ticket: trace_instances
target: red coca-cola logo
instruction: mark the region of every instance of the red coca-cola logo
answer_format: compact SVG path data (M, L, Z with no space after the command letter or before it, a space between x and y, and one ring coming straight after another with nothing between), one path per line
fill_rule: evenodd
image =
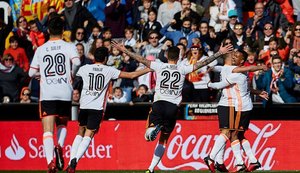
M213 144L215 140L218 135L210 135L206 134L200 135L195 134L183 135L187 133L185 133L181 123L177 123L174 132L173 137L169 141L169 145L166 151L166 157L158 164L159 169L166 170L191 169L199 170L202 169L208 169L203 160L210 152L212 148ZM271 170L274 165L276 161L273 157L276 151L276 147L268 146L268 140L280 130L281 124L276 125L269 123L265 125L261 128L251 123L248 130L255 134L255 139L252 145L252 150L256 156L258 160L262 163L262 169L267 170ZM228 168L233 168L235 160L232 151L230 147L227 147L224 154L224 160ZM243 152L243 157L246 163L248 163L248 159ZM180 163L178 164L164 164L165 162L172 163ZM176 158L177 162L171 162ZM178 162L179 158L182 161Z

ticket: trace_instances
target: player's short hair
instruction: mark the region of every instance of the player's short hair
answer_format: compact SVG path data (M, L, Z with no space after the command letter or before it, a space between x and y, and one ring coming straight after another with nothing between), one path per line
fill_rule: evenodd
M106 47L100 47L96 49L94 53L94 57L96 62L104 62L106 59L107 57L108 59L109 51Z
M180 49L178 47L174 46L169 48L168 48L167 52L167 56L168 60L172 60L175 61L173 60L178 60L179 58Z
M64 23L63 19L59 18L61 17L56 16L54 17L49 20L48 27L50 35L62 35L64 27Z

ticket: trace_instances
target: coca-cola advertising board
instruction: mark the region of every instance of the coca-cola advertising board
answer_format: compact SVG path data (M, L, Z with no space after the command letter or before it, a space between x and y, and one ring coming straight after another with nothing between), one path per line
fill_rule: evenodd
M154 148L157 142L146 142L144 139L145 121L104 121L99 132L92 141L87 151L78 164L78 170L145 170L149 165L153 155ZM250 141L254 153L262 165L261 170L295 170L299 169L300 157L300 121L252 121L246 134L247 139ZM199 121L186 121L178 121L170 139L164 155L157 168L163 170L206 170L207 168L203 161L213 147L214 141L219 133L217 120ZM41 122L2 122L0 124L0 170L42 170L46 169L46 161L42 141L42 129ZM68 124L68 132L64 148L64 157L66 162L69 161L71 145L73 140L77 133L77 122L73 121ZM235 160L228 141L224 157L226 166L232 170ZM248 160L243 152L244 161L248 164Z

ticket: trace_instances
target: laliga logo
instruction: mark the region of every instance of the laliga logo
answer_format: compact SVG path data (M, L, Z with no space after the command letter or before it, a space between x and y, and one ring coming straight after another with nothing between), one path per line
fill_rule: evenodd
M10 159L11 160L20 160L25 156L25 152L24 148L20 146L18 141L14 134L13 135L13 139L11 141L11 146L8 147L5 151L5 153L6 157Z
M214 142L214 138L218 136L209 135L205 135L199 136L191 134L185 138L181 135L182 127L180 123L177 123L175 129L176 135L171 139L168 147L166 152L166 156L169 161L173 161L176 157L182 159L181 164L175 165L164 165L163 160L158 164L158 168L162 170L174 170L182 168L192 168L196 170L207 169L207 167L204 162L202 158L206 157L212 148L208 145ZM276 147L272 147L267 145L268 140L281 128L281 124L275 125L271 123L266 124L264 127L260 128L251 123L250 124L249 129L257 135L252 146L252 149L258 160L263 161L261 169L266 170L271 170L274 165L276 161L273 157L276 151ZM230 147L225 152L224 158L225 160L229 159L229 153L232 152ZM232 167L234 162L233 158L231 158L230 163L227 167ZM258 153L262 153L259 156Z

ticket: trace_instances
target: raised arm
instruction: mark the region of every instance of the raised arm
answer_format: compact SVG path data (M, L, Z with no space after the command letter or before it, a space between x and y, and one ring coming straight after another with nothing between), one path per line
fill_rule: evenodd
M198 61L195 65L194 63L193 70L196 70L211 63L213 61L218 58L222 55L228 53L233 50L233 46L231 44L224 46L222 45L224 44L222 44L218 52L213 55L202 61Z
M133 79L147 73L151 71L152 70L148 68L144 68L144 69L132 72L123 72L122 70L119 76L119 78L128 78Z
M118 49L118 50L123 52L126 53L126 54L134 59L139 62L150 68L151 61L148 60L142 56L136 53L134 53L128 50L124 47L125 46L114 41L112 41L112 46Z
M239 73L248 72L252 72L260 70L267 71L268 69L268 67L267 66L263 64L264 65L254 66L245 66L237 67L232 70L233 73Z

